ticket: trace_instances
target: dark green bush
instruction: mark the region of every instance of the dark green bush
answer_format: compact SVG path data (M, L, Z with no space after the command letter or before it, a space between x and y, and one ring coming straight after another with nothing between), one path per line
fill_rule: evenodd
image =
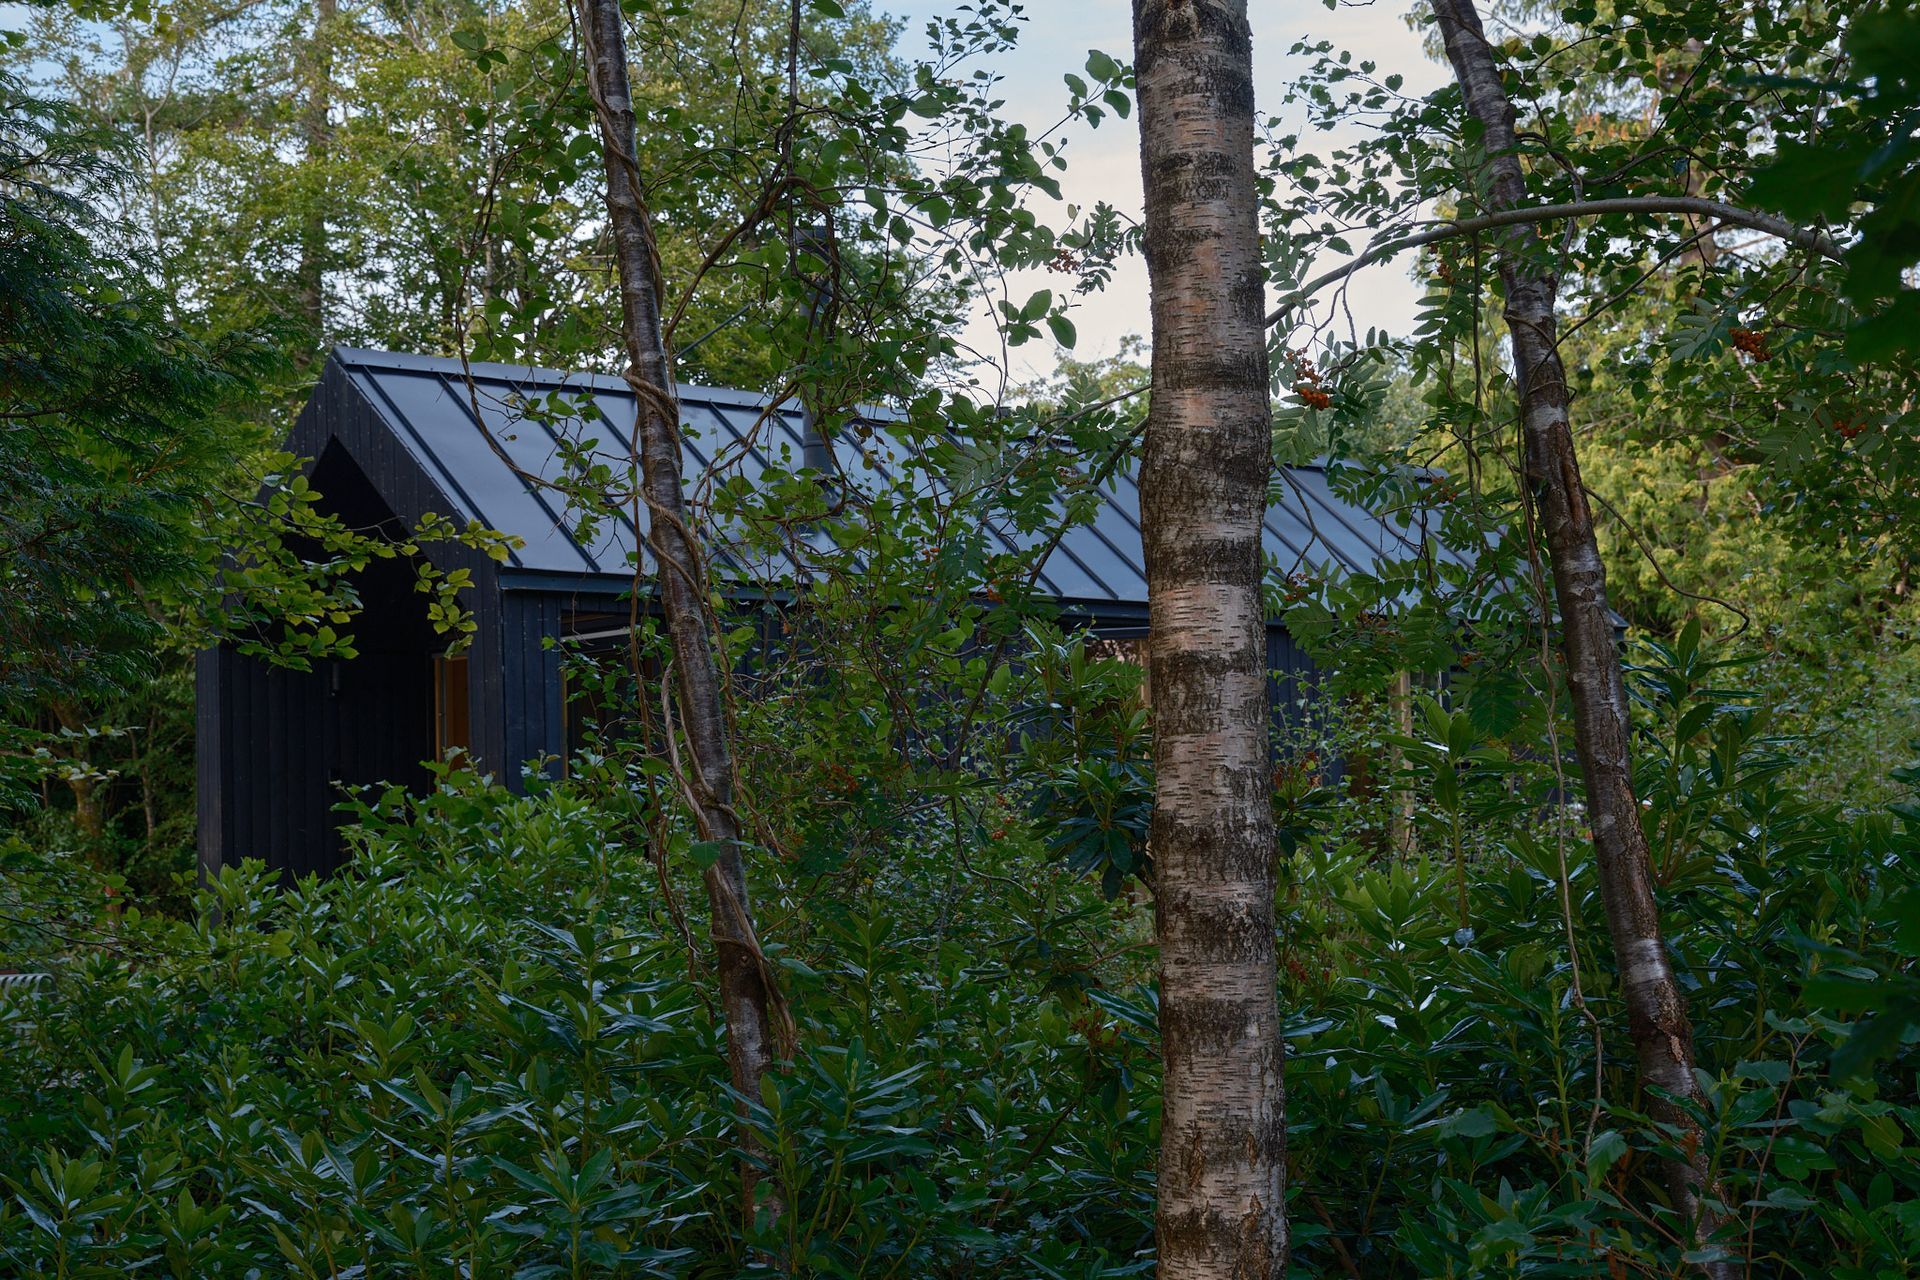
M1127 682L1064 651L1025 668L1078 717L966 780L857 769L847 789L833 765L856 756L816 737L780 758L777 740L814 721L804 693L770 701L746 721L747 750L784 763L784 850L755 851L765 936L800 1024L796 1056L756 1100L729 1097L696 906L668 902L621 755L582 759L574 781L522 799L455 772L427 799L390 795L361 811L352 874L282 892L255 871L230 872L203 894L193 919L104 915L53 948L54 987L2 998L0 1269L10 1275L345 1276L1122 1276L1150 1271L1158 1082L1148 926L1138 883L1111 884L1109 855L1078 871L1071 836L1133 828L1067 784L1089 760L1136 761ZM1562 776L1538 745L1500 739L1435 704L1402 736L1357 705L1322 758L1371 751L1373 777L1317 786L1305 764L1275 774L1289 850L1283 893L1295 1274L1423 1277L1688 1275L1692 1267L1657 1187L1661 1134L1644 1116L1578 817L1549 805ZM1920 935L1905 917L1920 863L1915 809L1852 815L1789 791L1791 750L1747 701L1721 688L1730 673L1685 636L1640 670L1642 790L1675 961L1688 990L1711 1113L1702 1117L1740 1254L1758 1275L1902 1277L1920 1254L1920 1109L1906 1008ZM737 1151L743 1123L758 1139L761 1184L781 1212L748 1212Z
M943 943L892 936L898 920L858 902L820 910L811 955L779 955L794 1004L806 1015L799 1057L750 1108L782 1215L749 1224L740 1195L736 1101L728 1096L715 1021L658 900L652 869L600 809L567 790L525 800L459 782L415 807L394 796L366 817L355 874L281 893L256 870L229 872L205 894L193 921L127 918L111 944L78 952L49 993L5 1002L7 1202L0 1210L0 1250L10 1274L78 1277L146 1270L168 1275L734 1275L771 1256L809 1275L997 1274L1035 1267L1078 1276L1132 1274L1146 1237L1148 1119L1133 1093L1097 1090L1110 1053L1139 1069L1151 1051L1139 1035L1096 1053L1091 1023L1072 1023L977 951L978 938L958 929Z

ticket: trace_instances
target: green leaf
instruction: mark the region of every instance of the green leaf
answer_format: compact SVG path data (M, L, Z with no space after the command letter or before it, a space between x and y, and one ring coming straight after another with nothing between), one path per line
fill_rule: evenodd
M1895 901L1891 910L1891 917L1894 922L1894 946L1906 955L1920 957L1920 888L1910 888Z
M1595 1134L1587 1152L1587 1173L1590 1185L1597 1186L1603 1183L1611 1167L1630 1150L1626 1139L1617 1131L1609 1129Z
M1047 317L1047 324L1056 342L1062 347L1070 350L1074 347L1077 339L1077 333L1074 325L1065 315L1053 314Z
M1861 362L1887 361L1920 348L1920 291L1907 291L1900 294L1879 313L1855 325L1846 336L1846 352Z
M1441 1122L1438 1130L1446 1137L1477 1138L1490 1136L1499 1130L1498 1118L1487 1108L1483 1106L1458 1112Z
M1839 1012L1859 1013L1878 1009L1884 1002L1885 995L1878 987L1869 974L1849 974L1826 971L1811 979L1804 988L1804 998L1811 1007Z
M1796 219L1841 218L1853 201L1861 171L1871 152L1869 144L1856 139L1818 143L1783 143L1772 162L1753 176L1748 186L1748 200Z
M1855 19L1844 42L1848 52L1857 60L1861 74L1895 82L1905 78L1910 83L1916 66L1920 66L1920 14L1895 5L1880 9L1863 11Z

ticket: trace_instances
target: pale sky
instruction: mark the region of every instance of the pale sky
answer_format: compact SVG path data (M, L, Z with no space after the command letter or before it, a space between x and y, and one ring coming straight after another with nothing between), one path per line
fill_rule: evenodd
M1397 72L1405 78L1403 92L1419 96L1441 85L1447 68L1425 56L1417 33L1408 26L1406 0L1374 0L1370 5L1329 9L1319 0L1250 0L1257 108L1264 119L1280 103L1288 79L1303 72L1307 62L1286 53L1300 39L1325 39L1379 65L1379 76ZM1069 95L1062 78L1066 72L1082 73L1088 49L1098 48L1125 62L1131 62L1131 21L1129 0L1029 0L1024 34L1014 55L996 60L992 68L1001 73L1006 114L1039 130L1062 116ZM1064 202L1089 207L1102 198L1136 218L1141 206L1138 136L1132 117L1124 121L1108 116L1097 129L1079 125L1067 130L1069 170L1060 176ZM1079 334L1075 356L1085 359L1114 354L1125 334L1145 334L1149 326L1147 272L1137 256L1123 264L1104 293L1087 296L1071 314ZM1354 319L1361 331L1372 325L1403 336L1412 318L1418 293L1401 262L1382 264L1355 276L1348 294ZM876 0L875 7L905 19L900 51L911 58L924 55L926 19L956 11L955 0ZM1050 371L1055 356L1049 343L1032 343L1011 351L1014 380L1025 380ZM1282 116L1302 132L1302 149L1321 153L1361 139L1359 131L1308 135L1297 107ZM1058 288L1061 278L1035 271L1012 281L1017 302L1039 288ZM967 334L977 347L998 351L990 324L983 317ZM1042 213L1054 226L1065 222L1063 207Z

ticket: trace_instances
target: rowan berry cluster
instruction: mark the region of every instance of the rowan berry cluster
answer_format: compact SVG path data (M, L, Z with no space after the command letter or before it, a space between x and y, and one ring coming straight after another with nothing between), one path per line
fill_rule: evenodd
M1294 368L1293 392L1309 407L1320 410L1327 409L1331 403L1331 396L1323 387L1323 375L1312 358L1303 352L1289 350L1283 355Z
M1756 362L1765 362L1772 358L1767 336L1763 331L1737 327L1730 331L1730 339L1737 351Z

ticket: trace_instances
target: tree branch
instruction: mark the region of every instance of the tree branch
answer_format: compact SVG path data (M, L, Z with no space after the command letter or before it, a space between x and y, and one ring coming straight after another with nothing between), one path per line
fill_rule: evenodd
M1322 275L1282 297L1265 322L1269 328L1284 322L1315 294L1366 267L1404 251L1480 232L1513 225L1614 214L1685 214L1699 216L1758 231L1838 263L1843 255L1840 248L1827 234L1793 224L1776 216L1702 197L1662 195L1606 198L1503 210L1473 218L1448 221L1422 232L1373 246L1349 262Z

